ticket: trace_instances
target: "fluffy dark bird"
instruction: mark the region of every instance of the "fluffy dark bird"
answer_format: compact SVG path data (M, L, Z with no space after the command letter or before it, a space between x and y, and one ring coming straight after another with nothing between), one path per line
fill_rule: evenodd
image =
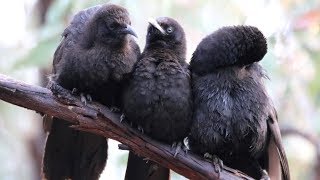
M142 128L143 132L153 138L160 141L172 144L172 143L181 141L187 134L191 125L192 115L191 83L189 70L186 61L186 42L184 30L174 19L166 17L162 17L155 20L149 20L150 25L148 27L145 48L140 59L137 63L134 70L128 87L125 91L123 98L124 113L127 119ZM142 168L135 166L130 166L130 159L138 159L131 157L135 155L131 152L127 169L126 179L151 179L150 174L145 171L146 168ZM139 172L140 177L129 176L130 172ZM167 173L169 177L168 169Z
M281 179L281 175L286 180L290 179L288 163L283 146L279 129L276 112L266 91L263 81L267 76L258 62L263 58L267 51L267 45L266 40L262 33L255 27L249 26L235 26L222 28L204 38L197 47L193 55L190 65L192 73L192 81L194 101L194 106L193 123L191 129L190 141L191 149L202 154L207 153L218 156L227 166L240 170L256 179L267 177L264 169L266 169L271 179Z
M132 71L134 64L140 54L139 48L131 35L137 36L131 27L128 11L122 7L111 4L106 4L93 7L83 10L76 14L70 24L64 31L62 35L63 39L54 54L52 81L66 89L77 93L81 95L83 101L97 101L109 107L119 107L121 93L122 83L125 76ZM45 153L43 161L43 170L45 177L49 180L71 179L76 180L93 180L98 179L106 164L108 144L107 139L101 136L75 130L68 127L72 124L57 118L53 118L45 149Z

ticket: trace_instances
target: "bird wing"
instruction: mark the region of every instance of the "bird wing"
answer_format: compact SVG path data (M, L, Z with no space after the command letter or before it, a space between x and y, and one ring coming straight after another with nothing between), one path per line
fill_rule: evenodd
M102 5L98 5L80 11L76 14L74 16L72 20L68 26L63 32L61 35L63 39L62 40L56 50L54 54L53 63L53 74L57 73L56 72L56 68L61 61L63 56L63 54L65 51L79 42L82 35L85 30L85 26L88 21L93 15L101 6Z
M281 179L281 175L282 176L284 180L290 180L290 175L288 162L283 145L282 144L282 140L277 118L277 114L276 110L272 107L269 118L267 122L268 123L268 127L271 133L270 143L268 147L269 163L268 172L271 179Z
M86 23L101 6L102 5L98 5L80 11L75 15L74 16L72 20L68 26L63 32L61 35L63 39L61 41L54 54L53 61L52 77L54 77L57 71L57 68L62 61L64 52L68 49L73 46L80 41L80 37L81 37L85 29L84 28ZM43 119L43 125L45 132L49 132L51 128L52 121L52 117L46 115Z

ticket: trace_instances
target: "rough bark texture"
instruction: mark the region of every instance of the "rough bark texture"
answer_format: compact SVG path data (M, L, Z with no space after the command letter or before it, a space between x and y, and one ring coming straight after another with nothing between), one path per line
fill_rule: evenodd
M120 115L113 113L107 108L97 103L93 102L86 105L83 104L78 97L71 96L71 93L67 93L60 97L54 96L50 90L48 89L37 86L29 85L0 74L0 99L13 104L44 114L57 117L61 119L65 119L75 124L73 127L79 130L101 135L118 141L129 147L130 150L141 156L146 157L190 179L253 179L238 171L227 167L223 167L221 172L217 173L211 163L204 160L204 159L192 154L191 152L187 153L181 152L174 157L175 150L168 145L155 141L145 136L126 124L120 122Z

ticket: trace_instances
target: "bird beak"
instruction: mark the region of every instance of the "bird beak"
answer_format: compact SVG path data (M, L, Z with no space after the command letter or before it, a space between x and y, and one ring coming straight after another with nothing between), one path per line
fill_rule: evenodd
M151 18L149 18L148 22L157 29L164 35L166 34L165 30L163 29L155 19Z
M122 29L121 32L121 33L126 34L130 34L136 37L137 38L138 38L137 34L135 32L132 27L133 26L127 25L126 28Z

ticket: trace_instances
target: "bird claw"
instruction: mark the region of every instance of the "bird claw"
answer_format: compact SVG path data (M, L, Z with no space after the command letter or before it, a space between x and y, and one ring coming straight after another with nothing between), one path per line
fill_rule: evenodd
M182 144L180 141L179 144L178 142L175 150L174 158L175 156L176 158L176 156L179 152L181 150Z
M219 173L222 171L224 164L223 166L223 162L218 156L214 155L211 157L213 158L213 162L215 169L216 172Z
M270 178L266 170L262 170L261 173L262 175L260 180L270 180Z
M120 109L116 107L111 107L110 110L111 112L118 113L120 112Z
M213 159L213 156L209 153L208 152L204 154L204 158L207 159L211 159L209 160Z
M120 123L122 123L125 119L125 115L123 114L121 114L120 119Z
M173 142L173 145L172 143L171 148L175 150L174 157L176 157L176 155L182 150L180 149L184 149L184 147L182 143L180 142L176 143L178 142Z
M87 93L86 98L89 102L92 102L92 98L90 94L88 94Z
M138 126L138 130L143 134L144 134L144 130L139 124Z
M171 146L172 149L176 147L177 143L175 142L173 142Z
M74 95L75 94L77 94L78 90L77 88L73 88L71 93Z
M223 166L223 161L217 156L216 155L212 155L209 153L205 153L204 156L204 158L209 159L210 159L214 166L215 171L218 173L220 173L222 171L224 164Z
M89 94L85 95L84 93L80 93L80 98L81 102L85 104L86 106L87 104L87 102L92 102L92 98Z
M55 95L60 98L66 98L70 96L70 95L67 89L64 88L56 82L54 81L49 81L48 86L48 87L54 95Z
M187 137L183 139L183 150L187 155L187 153L190 149L189 142L189 138Z
M59 101L64 103L66 104L70 104L74 103L75 99L72 95L70 91L64 88L56 82L51 80L50 80L47 87L48 88L50 89L53 95L57 97Z
M85 104L86 106L87 102L86 99L83 93L82 94L81 92L80 97L81 102Z

